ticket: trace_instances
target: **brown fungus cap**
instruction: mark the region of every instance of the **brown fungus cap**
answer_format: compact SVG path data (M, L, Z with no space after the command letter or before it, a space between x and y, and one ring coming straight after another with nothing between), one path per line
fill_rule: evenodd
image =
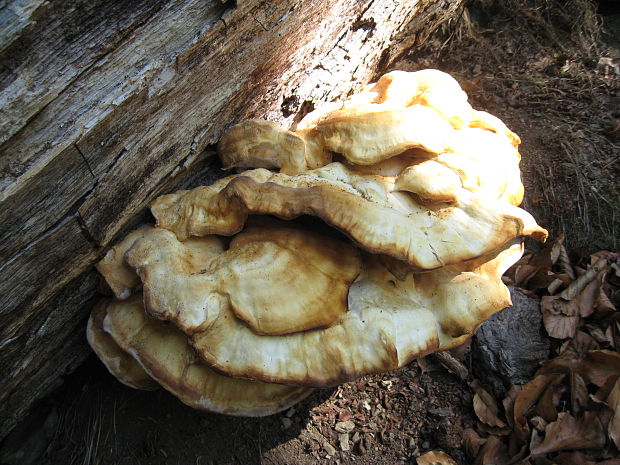
M160 227L173 231L182 240L188 237L212 234L233 234L240 230L249 214L267 214L290 220L301 215L314 215L349 236L361 247L369 252L385 254L407 262L416 269L429 270L483 256L503 247L515 238L530 235L543 241L547 234L527 212L505 201L483 196L462 187L455 188L456 201L452 204L426 205L407 193L397 190L398 179L357 173L341 163L333 163L322 168L292 177L259 169L243 173L216 187L202 187L161 197L152 204L151 209Z
M305 144L303 139L294 133L283 129L274 123L262 120L248 120L233 126L222 138L218 144L218 150L224 169L229 169L233 167L244 168L280 168L283 173L294 175L306 170L307 164L305 157Z
M378 112L408 108L416 106L424 106L435 111L438 115L450 123L452 127L459 129L468 125L474 117L472 108L467 101L467 96L453 77L438 70L428 69L415 72L393 71L384 75L375 83L367 85L360 94L354 94L341 103L328 104L319 108L305 116L297 127L300 132L310 129L333 118L356 114Z
M137 239L143 237L144 233L149 230L150 226L144 226L129 233L122 241L111 248L106 254L103 259L97 263L96 268L103 277L117 299L124 299L128 298L140 283L140 279L132 268L127 265L124 259L124 255Z
M348 298L348 310L331 326L281 335L259 335L241 320L230 307L225 307L207 328L191 335L192 344L200 356L211 366L234 377L241 377L272 382L321 387L344 382L366 374L391 370L401 367L416 357L457 345L471 336L478 325L492 314L510 304L508 291L501 282L501 274L522 255L521 244L515 244L502 251L493 259L444 268L428 273L409 273L402 282L392 275L376 256L366 255L361 274L350 287ZM184 296L181 290L176 297L182 300Z
M143 309L140 295L124 301L108 301L105 308L104 330L110 334L121 349L132 355L152 378L186 404L194 408L214 412L240 416L264 416L273 414L288 408L309 395L311 389L279 385L231 378L217 373L200 362L189 345L184 334L173 326L164 323L148 316Z
M106 301L100 301L92 312L88 321L87 328L87 339L91 347L107 368L120 382L135 389L152 390L159 388L159 385L151 378L137 361L119 347L119 346L109 334L104 331L103 326L104 319L106 315Z
M467 96L453 77L438 70L423 70L416 72L394 71L383 76L375 83L341 103L329 103L305 116L294 131L287 131L270 122L258 120L245 121L231 128L220 141L218 150L225 168L281 168L282 173L294 175L309 169L315 169L330 163L335 152L354 165L370 165L412 149L421 149L435 155L451 151L451 138L461 129L469 127L480 128L493 132L516 146L519 140L500 120L487 113L474 111L467 101Z
M172 232L154 227L126 253L127 264L135 268L143 283L144 300L147 311L158 318L172 321L189 335L206 330L220 318L224 312L230 312L258 335L280 335L333 325L347 310L347 296L350 285L360 272L361 260L358 251L349 244L297 228L273 225L252 227L236 236L226 251L220 250L207 257L193 252L203 242L219 241L218 237L212 236L180 242Z

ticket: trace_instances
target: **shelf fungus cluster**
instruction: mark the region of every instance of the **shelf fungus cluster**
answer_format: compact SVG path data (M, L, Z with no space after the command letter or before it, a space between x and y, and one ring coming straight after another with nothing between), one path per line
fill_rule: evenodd
M231 128L217 147L225 168L239 172L210 185L163 196L150 205L157 224L136 230L109 251L97 266L115 296L96 305L88 325L88 341L110 371L122 382L139 389L165 388L192 407L229 414L255 416L273 414L303 399L314 388L334 385L368 374L396 369L423 355L453 347L467 340L483 320L511 303L500 275L521 256L524 236L545 241L546 233L528 213L518 207L524 194L519 172L519 138L494 116L473 109L454 78L433 69L411 73L394 71L343 102L330 104L306 115L293 132L266 121L249 120Z

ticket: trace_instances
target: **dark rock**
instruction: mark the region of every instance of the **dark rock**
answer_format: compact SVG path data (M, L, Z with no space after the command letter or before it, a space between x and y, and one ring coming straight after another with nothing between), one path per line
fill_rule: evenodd
M503 394L506 387L512 384L520 385L528 382L537 368L540 361L548 359L550 348L550 342L543 327L539 300L530 298L526 296L511 286L509 287L513 305L496 314L489 319L479 328L474 337L472 347L474 363L474 372L477 377L490 383L498 394Z

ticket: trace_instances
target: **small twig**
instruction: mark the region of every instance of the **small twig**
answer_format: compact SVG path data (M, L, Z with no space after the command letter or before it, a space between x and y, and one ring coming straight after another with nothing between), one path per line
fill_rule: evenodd
M468 376L468 371L464 364L458 360L447 351L438 352L433 355L436 360L449 371L458 377L462 381L467 380Z
M563 270L573 282L576 278L576 276L569 259L565 246L562 244L560 247L560 251L559 258L560 264Z

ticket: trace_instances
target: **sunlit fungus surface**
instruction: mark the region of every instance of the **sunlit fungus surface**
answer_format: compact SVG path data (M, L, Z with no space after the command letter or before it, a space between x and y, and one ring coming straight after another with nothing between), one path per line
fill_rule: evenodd
M97 267L114 295L96 306L88 326L88 340L109 371L125 384L142 390L161 386L194 408L235 415L260 416L276 413L303 399L315 388L336 385L368 374L394 370L418 357L462 344L490 316L510 304L509 293L500 276L521 257L526 235L543 242L547 234L528 213L518 207L524 195L519 172L519 138L493 115L473 109L455 79L438 70L411 72L393 71L342 102L330 103L306 115L293 132L265 120L248 120L230 128L217 148L225 169L239 171L212 184L159 197L150 206L156 221L129 234L109 251Z

